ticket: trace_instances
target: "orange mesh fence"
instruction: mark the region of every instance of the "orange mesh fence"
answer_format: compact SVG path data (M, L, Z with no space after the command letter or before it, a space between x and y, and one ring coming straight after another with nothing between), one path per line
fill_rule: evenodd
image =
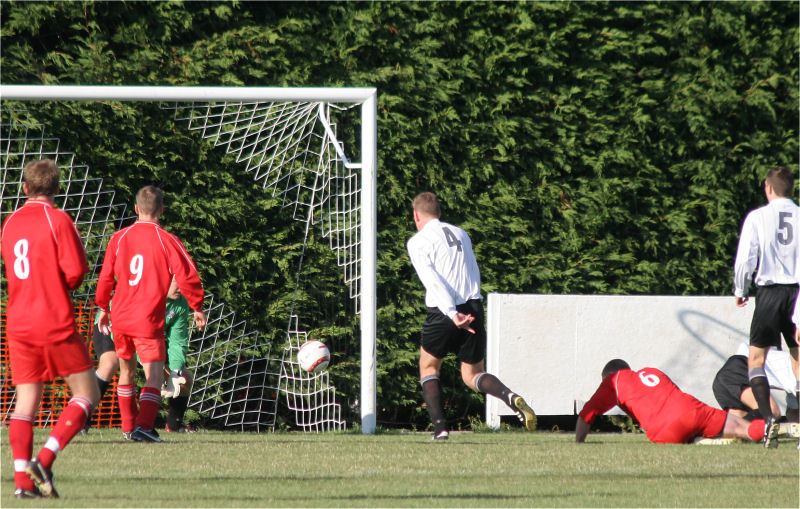
M8 340L6 330L6 301L1 301L0 306L0 380L2 384L0 396L0 413L3 425L7 425L9 417L13 410L15 395L15 391L11 379L8 351ZM45 384L39 413L36 415L35 426L41 428L54 426L57 419L69 398L69 391L63 379L57 378L54 382ZM92 427L100 428L111 427L120 427L121 423L116 393L117 377L115 376L105 395L94 411L93 416ZM94 320L94 306L88 301L75 304L76 322L79 332L85 337L92 359L95 355L91 339Z

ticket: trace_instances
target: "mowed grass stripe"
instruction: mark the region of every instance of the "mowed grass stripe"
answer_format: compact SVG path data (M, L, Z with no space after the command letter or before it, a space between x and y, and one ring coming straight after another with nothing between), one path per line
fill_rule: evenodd
M2 507L539 507L753 507L794 507L800 505L799 469L796 442L786 441L776 450L767 451L755 444L712 446L650 444L642 434L592 434L586 444L575 444L572 434L541 432L454 433L448 443L431 442L429 433L386 432L367 437L356 433L303 434L299 433L237 433L205 431L189 435L164 435L165 444L124 443L118 430L92 430L88 436L78 436L59 457L53 469L61 500L14 500L13 468L6 427L2 430ZM46 439L45 430L36 430L35 451Z

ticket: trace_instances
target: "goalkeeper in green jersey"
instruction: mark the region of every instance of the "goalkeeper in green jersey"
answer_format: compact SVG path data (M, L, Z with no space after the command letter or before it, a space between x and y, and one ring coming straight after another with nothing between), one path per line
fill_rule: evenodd
M167 366L170 372L165 378L164 386L162 390L162 397L168 398L168 411L165 431L186 433L195 431L192 427L183 423L183 418L187 408L193 382L192 374L185 368L188 351L189 335L188 321L191 314L190 305L180 292L174 276L167 295L165 322L165 334L167 345Z
M174 277L166 296L165 335L167 346L167 372L161 393L163 397L168 399L168 411L165 431L185 433L196 431L182 421L187 408L193 382L192 374L185 368L188 351L189 331L188 322L190 314L190 309L187 301L180 293ZM102 398L120 367L114 348L113 337L99 330L98 325L99 311L93 330L93 342L98 364L95 374ZM85 426L87 430L92 422L90 418Z

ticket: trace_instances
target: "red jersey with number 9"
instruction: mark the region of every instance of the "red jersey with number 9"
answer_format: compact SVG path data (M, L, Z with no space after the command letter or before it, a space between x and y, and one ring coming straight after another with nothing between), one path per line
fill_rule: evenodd
M579 416L588 423L592 423L596 417L605 413L616 405L637 421L645 431L648 438L658 437L661 431L675 422L677 417L704 404L692 396L681 391L666 374L656 368L646 367L635 372L629 369L623 369L605 378L593 396L584 406Z
M96 303L101 309L109 310L112 288L114 293L111 309L111 320L113 333L144 338L163 338L167 292L174 273L179 288L193 310L202 310L204 291L194 263L179 239L162 228L156 222L139 220L134 224L115 233L108 243L96 291Z
M85 251L81 239L70 216L46 200L28 199L26 203L4 221L1 246L8 289L8 303L6 328L9 340L18 340L37 345L59 342L70 338L76 331L73 306L70 293L80 285L88 269Z

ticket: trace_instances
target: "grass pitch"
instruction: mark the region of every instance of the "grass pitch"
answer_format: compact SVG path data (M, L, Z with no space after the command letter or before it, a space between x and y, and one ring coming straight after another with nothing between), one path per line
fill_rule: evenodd
M591 434L586 444L576 444L571 433L505 431L501 432L453 433L449 442L431 442L429 433L387 432L369 436L352 433L303 434L299 433L269 433L261 434L203 431L188 435L166 435L164 444L147 444L122 441L120 430L92 430L87 436L77 436L55 462L54 475L61 499L15 500L12 462L6 427L2 431L0 506L5 507L523 507L800 507L799 457L796 440L785 440L777 450L765 450L758 444L702 445L653 445L642 434ZM36 430L34 451L38 451L46 437L46 430Z

